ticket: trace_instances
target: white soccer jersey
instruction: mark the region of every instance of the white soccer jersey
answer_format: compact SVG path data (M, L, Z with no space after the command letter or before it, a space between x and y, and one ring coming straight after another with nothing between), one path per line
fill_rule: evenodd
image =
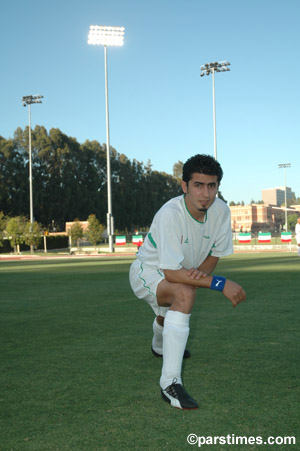
M145 265L160 269L164 269L177 270L183 267L187 269L198 267L209 255L217 257L221 257L229 255L233 253L230 210L226 203L217 198L206 213L204 221L200 222L194 219L189 212L186 205L184 195L172 199L162 206L155 216L143 246L139 250L137 258Z

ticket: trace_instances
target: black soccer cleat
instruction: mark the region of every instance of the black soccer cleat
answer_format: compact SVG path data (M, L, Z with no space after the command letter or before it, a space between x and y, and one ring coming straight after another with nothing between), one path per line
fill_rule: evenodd
M187 410L191 410L198 409L198 405L196 401L189 395L181 384L173 383L165 389L161 389L161 394L163 399L174 407L180 409Z
M191 352L186 349L185 349L183 357L185 359L187 359L191 357ZM151 351L154 356L157 357L163 357L163 355L158 353L154 351L152 347L151 346Z

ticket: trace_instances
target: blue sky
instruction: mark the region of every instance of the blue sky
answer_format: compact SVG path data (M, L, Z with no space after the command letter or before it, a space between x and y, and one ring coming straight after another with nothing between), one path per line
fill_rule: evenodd
M261 199L261 190L284 185L284 171L278 168L278 163L291 163L291 168L287 170L287 184L300 197L300 116L299 112L300 100L299 78L300 70L300 2L296 0L154 0L150 2L134 0L51 0L11 0L1 7L0 51L2 63L1 78L1 111L0 134L6 138L12 137L16 128L28 126L28 110L22 107L21 97L30 94L44 94L43 105L32 105L32 126L43 125L49 130L54 127L82 142L95 139L102 143L106 141L105 128L104 53L102 47L90 46L86 42L90 24L125 26L125 43L122 48L108 48L110 131L111 145L130 159L136 159L145 163L150 159L153 169L172 173L173 164L179 160L184 161L196 153L213 154L212 76L200 78L200 65L210 62L228 60L231 64L231 72L215 74L218 158L224 170L221 190L227 200L248 202Z

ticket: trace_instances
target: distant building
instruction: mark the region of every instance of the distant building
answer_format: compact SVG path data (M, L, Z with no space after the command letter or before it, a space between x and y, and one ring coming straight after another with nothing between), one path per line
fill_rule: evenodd
M261 204L252 204L243 206L241 205L234 206L230 206L231 214L231 220L232 230L236 232L248 232L253 231L253 229L269 228L274 225L275 219L272 213L272 207Z
M89 223L88 221L79 221L79 222L81 225L84 232L88 229ZM67 234L71 228L75 223L76 222L66 222L65 225L65 230Z
M243 205L230 206L231 214L231 223L232 231L237 232L253 232L266 231L279 232L284 224L284 213L286 209L270 205L258 204L253 204L242 206ZM287 209L288 214L296 214L300 212L300 207L296 205Z
M291 208L295 210L300 214L300 205L299 205L293 204L295 205L290 205L290 209Z
M278 188L273 188L262 190L262 199L265 205L272 205L280 207L281 205L285 203L285 187L276 187ZM287 201L289 200L293 200L295 197L295 193L290 189L292 188L287 187L286 189L287 197Z

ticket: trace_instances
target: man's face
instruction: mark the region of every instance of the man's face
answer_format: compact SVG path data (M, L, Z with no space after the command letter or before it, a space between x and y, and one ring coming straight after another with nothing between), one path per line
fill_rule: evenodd
M188 183L182 181L181 185L184 193L186 194L185 199L187 207L192 216L196 219L203 218L205 215L205 213L215 200L219 185L217 180L217 176L214 176L197 173L193 173L192 177Z

